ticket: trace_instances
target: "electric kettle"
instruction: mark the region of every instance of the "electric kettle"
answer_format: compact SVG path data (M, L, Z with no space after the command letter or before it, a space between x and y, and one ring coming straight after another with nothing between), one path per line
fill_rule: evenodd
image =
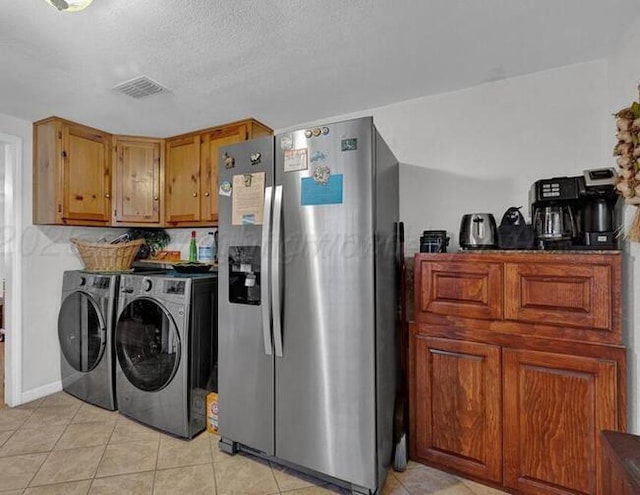
M496 247L498 238L496 221L493 215L489 213L472 213L463 215L460 226L459 240L459 244L462 249L490 249Z

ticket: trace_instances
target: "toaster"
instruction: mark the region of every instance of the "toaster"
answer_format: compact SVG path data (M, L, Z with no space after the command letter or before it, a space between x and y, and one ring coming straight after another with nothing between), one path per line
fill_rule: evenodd
M489 213L472 213L463 215L460 226L459 240L459 244L462 249L489 249L497 247L498 237L496 221L493 215Z

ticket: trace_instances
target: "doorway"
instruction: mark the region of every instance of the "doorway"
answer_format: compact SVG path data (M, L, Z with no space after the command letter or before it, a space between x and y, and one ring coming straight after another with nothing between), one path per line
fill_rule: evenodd
M23 228L22 219L22 180L23 140L19 137L0 133L0 165L2 169L0 173L0 219L2 223L0 230L0 242L2 246L0 250L0 279L4 279L3 312L4 343L2 343L4 354L4 376L3 397L0 406L14 406L21 403L21 331L21 309L22 237Z

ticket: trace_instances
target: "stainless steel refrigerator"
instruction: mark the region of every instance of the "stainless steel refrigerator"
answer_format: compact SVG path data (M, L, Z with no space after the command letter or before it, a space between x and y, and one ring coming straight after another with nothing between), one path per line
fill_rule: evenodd
M349 487L355 493L375 493L382 485L392 460L394 402L398 383L399 343L397 286L398 162L375 128L371 116L301 129L221 148L219 165L219 411L220 449L232 453L243 449Z

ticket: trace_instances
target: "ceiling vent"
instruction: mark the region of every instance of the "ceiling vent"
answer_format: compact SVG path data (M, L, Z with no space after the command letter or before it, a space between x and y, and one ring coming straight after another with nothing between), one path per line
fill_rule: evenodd
M156 94L169 91L169 90L146 76L141 76L119 84L112 89L119 92L136 99L144 98Z

